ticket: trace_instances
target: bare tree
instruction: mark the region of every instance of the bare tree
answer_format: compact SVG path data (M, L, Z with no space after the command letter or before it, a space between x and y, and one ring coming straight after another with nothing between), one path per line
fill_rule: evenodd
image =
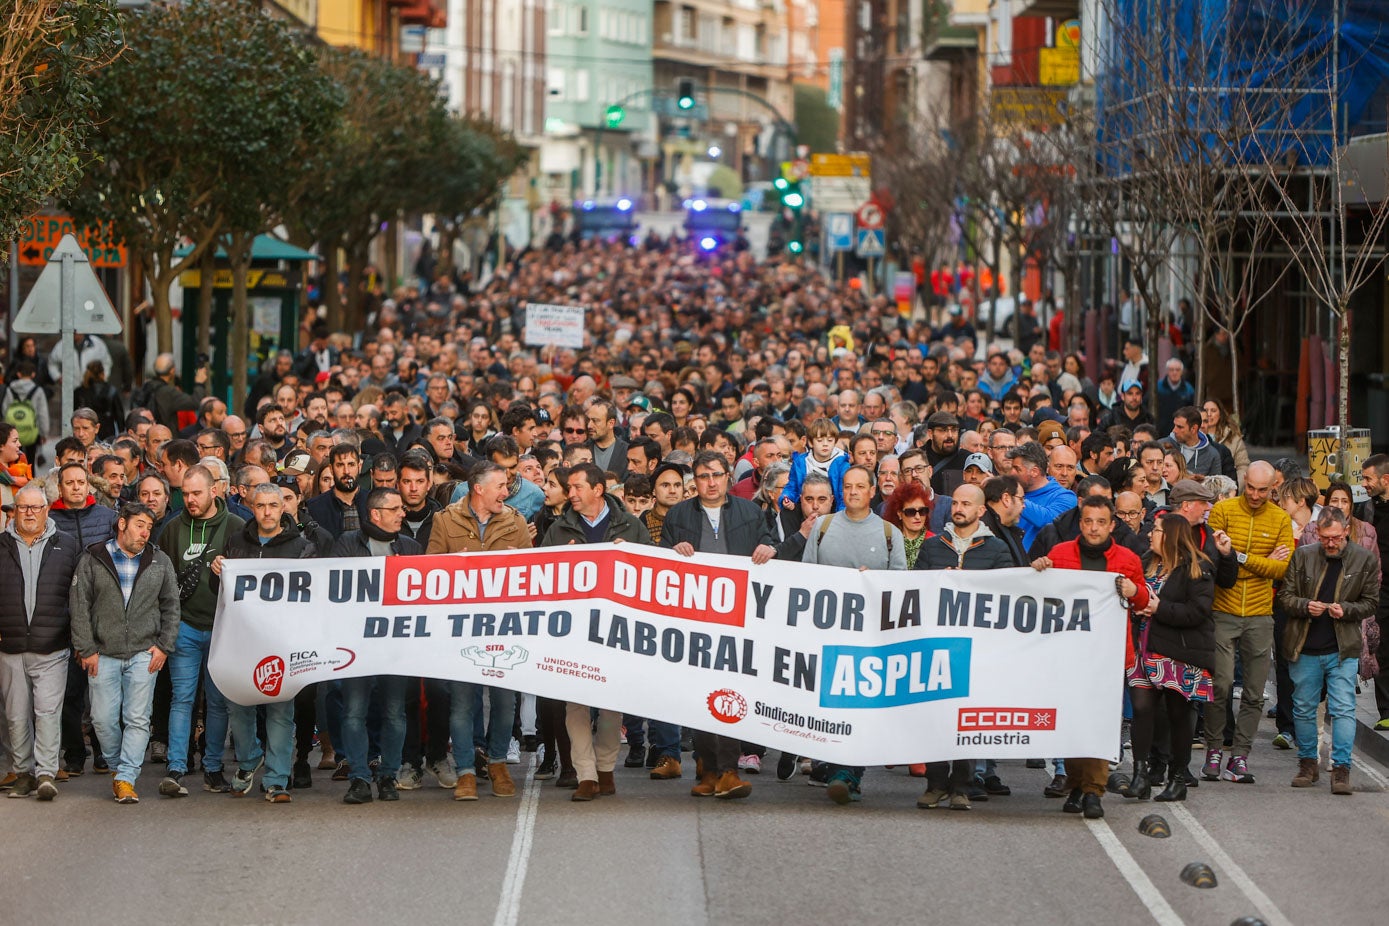
M901 245L905 253L920 255L931 268L946 258L951 236L950 227L959 185L960 161L958 146L953 133L931 127L913 126L907 136L882 142L872 151L875 186L891 193L892 203L886 214L888 239Z

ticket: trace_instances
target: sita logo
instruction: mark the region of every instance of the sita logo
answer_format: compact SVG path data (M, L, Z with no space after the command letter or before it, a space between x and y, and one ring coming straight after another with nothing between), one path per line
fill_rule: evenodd
M284 661L280 657L272 655L261 660L256 667L253 674L253 681L256 687L261 693L270 697L276 697L280 692L285 669Z
M738 722L747 715L747 703L744 697L736 691L724 688L713 692L707 697L707 706L712 716L723 723L733 724Z

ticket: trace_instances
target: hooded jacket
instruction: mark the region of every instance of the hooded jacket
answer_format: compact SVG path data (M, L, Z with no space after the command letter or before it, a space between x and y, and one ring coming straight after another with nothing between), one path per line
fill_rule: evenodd
M1172 433L1163 441L1169 444L1184 456L1188 472L1204 476L1224 474L1224 468L1218 446L1203 432L1198 431L1198 440L1194 449L1180 442Z
M976 532L969 540L967 547L962 554L955 544L953 524L947 525L945 531L928 538L924 541L913 568L920 570L947 569L981 570L1005 568L1013 568L1015 564L1008 547L1002 539L995 537L981 518Z
M314 545L303 533L292 517L286 513L281 516L280 533L261 544L258 525L253 521L245 523L241 530L228 538L223 555L231 559L257 559L272 558L295 559L310 558L316 555L317 551Z
M166 655L174 652L180 621L180 605L176 573L168 556L151 543L146 545L140 556L136 577L129 602L125 601L112 558L105 543L90 545L78 560L72 581L70 601L72 641L77 655L83 658L96 654L124 660L157 645Z
M81 550L93 543L104 543L115 535L118 513L112 508L98 504L94 495L88 495L85 507L79 509L68 507L61 498L54 502L50 507L49 517L59 530L72 536Z
M1018 525L1023 532L1023 546L1029 550L1039 533L1065 511L1077 507L1077 499L1075 493L1064 488L1051 477L1047 477L1046 481L1041 487L1025 493L1023 510L1019 519Z
M200 568L201 574L192 593L181 601L181 619L195 629L205 632L212 630L216 610L217 591L212 582L211 563L220 555L224 555L229 539L243 531L245 522L228 512L224 501L216 497L214 514L208 519L195 520L185 508L163 528L158 544L180 576L185 569Z
M73 538L58 530L50 517L38 542L43 544L38 561L28 577L28 589L21 558L28 554L28 545L18 535L12 522L0 535L0 586L6 592L0 595L0 652L12 654L30 653L45 654L64 649L70 645L69 591L80 550ZM32 618L27 612L27 600L31 597L35 600Z

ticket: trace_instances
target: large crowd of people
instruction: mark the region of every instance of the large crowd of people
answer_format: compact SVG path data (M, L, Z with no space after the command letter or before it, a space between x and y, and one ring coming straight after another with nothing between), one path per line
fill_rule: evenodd
M472 683L391 676L318 684L263 710L229 702L206 672L224 562L254 557L378 557L618 541L660 545L684 556L719 554L860 569L1083 569L1111 573L1130 616L1126 653L1125 680L1122 777L1099 757L1036 758L1027 764L1054 772L1044 791L1068 812L1099 818L1106 789L1133 800L1181 801L1204 782L1254 783L1257 746L1298 750L1297 788L1313 786L1328 769L1332 794L1349 794L1356 678L1375 679L1379 713L1389 719L1389 687L1378 673L1380 589L1389 528L1389 456L1372 456L1361 475L1371 501L1358 505L1344 482L1320 490L1294 460L1253 461L1223 400L1195 396L1180 358L1154 376L1140 342L1098 368L1036 336L1012 345L981 344L966 312L944 310L939 327L857 287L838 285L798 262L588 242L523 252L484 283L424 279L373 301L365 332L334 332L314 313L305 321L302 349L270 356L245 397L212 396L206 367L180 379L171 354L154 358L150 379L133 389L98 337L77 336L85 372L71 420L52 421L58 370L26 338L0 392L0 583L1 787L13 798L54 799L72 776L110 774L115 801L133 804L146 765L167 799L201 790L290 802L296 790L342 781L346 804L393 799L432 780L460 801L517 794L509 767L537 751L534 773L587 802L617 792L616 764L661 781L689 780L694 797L747 798L767 756L763 746L664 722ZM925 780L918 807L961 809L1011 793L993 759L939 762L925 755L908 772ZM581 350L523 343L528 303L586 305L587 342ZM806 776L838 804L861 799L864 770L782 753L775 778ZM1276 682L1276 737L1258 743L1270 670Z

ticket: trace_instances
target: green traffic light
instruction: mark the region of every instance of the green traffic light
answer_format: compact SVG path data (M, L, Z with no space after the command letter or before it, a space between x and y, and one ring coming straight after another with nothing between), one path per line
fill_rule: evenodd
M788 207L794 210L800 209L804 204L804 198L802 194L798 192L793 191L787 193L783 199L784 204Z
M790 185L788 180L784 177L778 177L773 181L773 185L776 190L780 192L788 189Z
M800 254L803 250L803 244L799 241L792 240L788 245L788 251L793 254Z
M678 101L678 107L682 110L687 111L693 108L695 104L695 102L693 98L689 96L681 96Z
M625 120L625 111L620 105L612 105L606 111L606 121L609 128L617 128Z

